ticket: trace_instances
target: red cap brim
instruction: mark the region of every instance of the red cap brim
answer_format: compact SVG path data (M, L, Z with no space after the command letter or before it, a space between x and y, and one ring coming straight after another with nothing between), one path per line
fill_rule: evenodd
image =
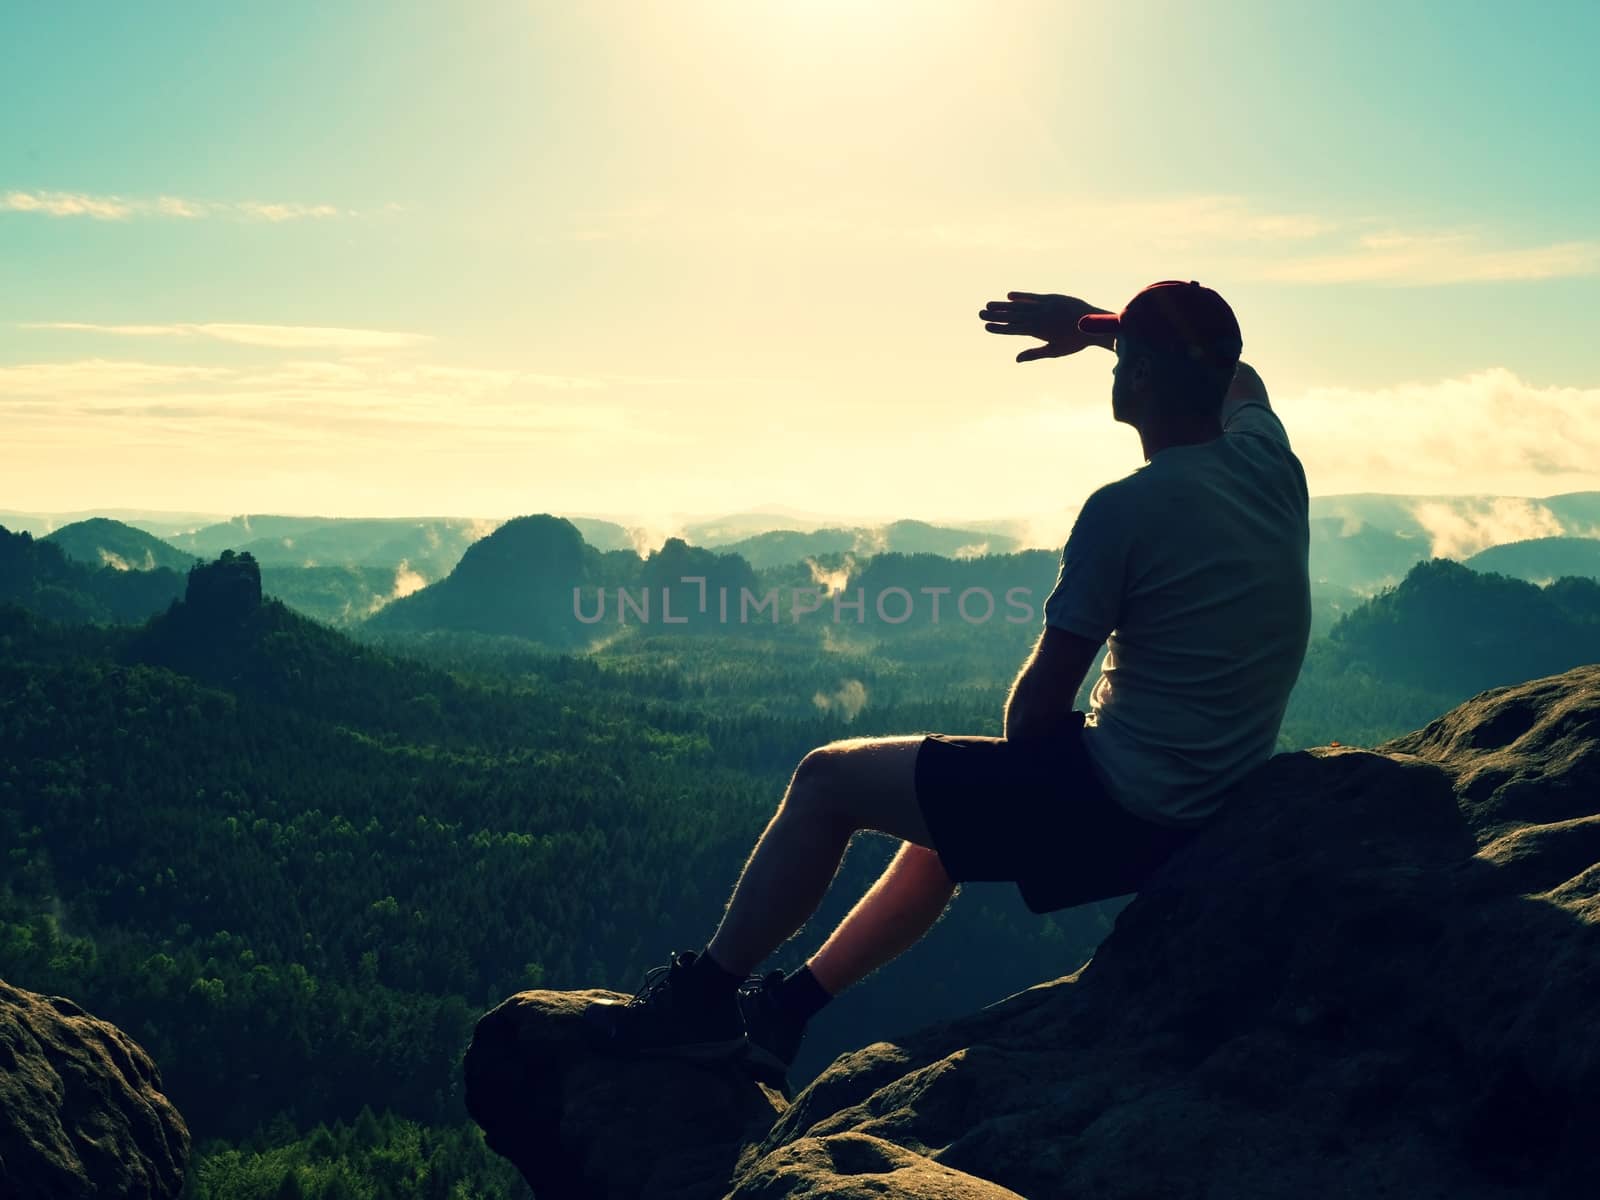
M1077 324L1079 332L1092 335L1113 335L1118 332L1120 320L1119 314L1109 313L1101 314L1088 314L1080 318Z

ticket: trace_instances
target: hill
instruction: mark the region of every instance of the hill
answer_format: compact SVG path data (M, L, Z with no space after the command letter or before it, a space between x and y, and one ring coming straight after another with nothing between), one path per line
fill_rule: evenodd
M391 603L368 619L367 626L376 633L454 630L523 637L558 649L585 645L629 622L669 631L735 626L741 589L758 592L758 579L742 557L690 546L674 537L643 560L631 551L600 552L586 543L573 523L546 514L516 518L471 547L448 577ZM723 591L733 599L735 625L721 622L716 600ZM624 610L618 589L626 592L630 605Z
M1433 559L1415 566L1398 586L1383 592L1339 621L1328 635L1333 647L1349 662L1365 666L1393 682L1463 696L1600 659L1600 581L1570 578L1545 588L1496 574L1481 574L1449 559Z
M109 566L121 570L147 571L162 568L177 571L185 570L196 561L195 556L176 549L165 541L136 527L108 518L96 517L62 526L41 539L59 546L70 559L94 567Z
M591 588L604 578L601 553L588 545L571 522L547 514L515 518L469 547L448 576L396 600L370 618L368 624L376 631L464 630L490 634L510 634L557 646L573 646L588 641L588 629L574 618L573 589Z
M1466 559L1464 564L1477 571L1498 573L1537 583L1545 583L1564 576L1600 577L1600 537L1552 537L1523 540L1489 548Z
M721 547L744 558L757 569L794 563L819 556L850 553L862 556L883 553L932 554L955 558L1008 553L1018 549L1018 539L1001 533L948 528L917 521L905 520L877 526L819 528L811 531L773 530L729 542Z
M108 566L93 568L69 558L59 545L0 527L0 605L11 604L50 620L67 622L130 623L144 620L182 594L183 576L165 567L146 571L127 571Z

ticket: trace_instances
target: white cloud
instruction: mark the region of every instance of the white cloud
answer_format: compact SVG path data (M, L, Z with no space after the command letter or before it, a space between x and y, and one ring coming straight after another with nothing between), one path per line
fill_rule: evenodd
M291 220L318 219L359 215L330 205L249 200L233 202L211 201L162 194L153 200L76 192L11 190L0 194L0 212L35 213L56 217L81 216L99 220L125 220L130 218L150 216L189 220L217 217L278 223ZM383 211L399 211L399 206L389 205Z
M243 345L281 349L346 349L356 351L406 348L430 341L431 336L415 333L353 328L233 323L106 324L78 322L27 322L21 327L31 329L86 332L128 337L206 338Z
M1496 497L1486 500L1472 501L1426 500L1415 503L1411 512L1430 536L1432 556L1463 559L1492 546L1533 538L1560 536L1565 531L1562 522L1544 505L1530 499L1511 497Z
M1378 283L1397 285L1430 285L1533 280L1592 275L1600 271L1600 241L1574 241L1508 248L1490 244L1482 234L1468 232L1390 233L1359 236L1351 246L1333 253L1289 258L1256 268L1261 279L1311 284Z
M339 210L328 204L307 205L303 204L267 203L247 201L232 206L242 215L275 223L306 218L321 219L338 216Z
M38 192L10 191L0 197L0 211L43 214L55 217L84 216L100 220L120 220L132 215L135 210L133 205L116 196L96 196L80 193L42 191Z
M205 216L207 212L207 207L197 202L171 196L162 196L156 202L156 211L164 215L189 219L193 219Z
M1240 195L1202 194L1159 197L1029 198L981 208L908 210L905 205L841 204L835 207L678 210L655 202L613 212L577 214L567 240L594 241L622 238L724 241L731 239L888 247L910 245L945 251L1071 254L1081 270L1089 270L1113 252L1124 269L1130 254L1187 261L1190 269L1244 279L1317 285L1360 283L1415 286L1546 279L1600 274L1600 240L1570 240L1519 245L1495 230L1407 228L1376 218L1351 219L1258 204Z
M257 445L344 447L375 444L505 448L520 442L575 438L599 445L624 440L644 442L672 439L637 427L624 403L568 398L563 394L609 387L609 382L513 371L472 371L454 367L392 369L376 363L291 360L270 366L239 368L90 359L0 367L0 409L18 446L30 434L64 445L81 439L177 439L198 444L247 436ZM100 422L116 418L115 432Z
M56 363L38 363L0 366L0 398L54 397L61 395L94 395L120 393L143 393L151 389L191 384L225 377L230 373L223 368L95 359Z
M1322 495L1373 490L1412 494L1489 493L1532 496L1600 487L1600 387L1538 387L1501 367L1456 378L1371 389L1317 388L1298 396L1272 397L1306 471L1311 492Z

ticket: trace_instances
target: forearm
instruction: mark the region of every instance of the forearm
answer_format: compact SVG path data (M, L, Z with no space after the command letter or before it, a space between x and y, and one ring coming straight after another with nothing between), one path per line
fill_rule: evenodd
M1037 674L1031 674L1025 665L1014 682L1007 698L1004 715L1003 736L1008 740L1033 740L1048 736L1064 719L1064 715L1053 702L1054 697L1045 695Z

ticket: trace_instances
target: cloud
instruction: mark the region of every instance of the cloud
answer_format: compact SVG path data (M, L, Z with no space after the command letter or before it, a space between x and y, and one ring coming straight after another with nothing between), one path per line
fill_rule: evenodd
M96 359L57 363L38 363L0 366L0 398L54 397L59 395L144 394L150 389L187 385L225 378L230 373L224 368Z
M1413 506L1412 513L1430 536L1432 556L1463 559L1492 546L1534 538L1561 536L1564 531L1563 524L1549 508L1533 500L1513 497L1495 497L1484 501L1421 501Z
M427 578L419 572L411 568L408 559L402 559L397 567L394 586L387 600L399 599L420 590L428 584Z
M908 213L901 204L887 207L709 210L703 207L681 211L653 203L605 214L593 214L565 235L569 241L595 241L653 237L722 239L732 236L764 241L777 237L952 249L1042 251L1133 240L1154 241L1163 248L1203 244L1218 240L1292 242L1323 236L1335 228L1328 220L1306 213L1261 211L1239 196L1201 194L1150 199L1033 200L980 211L932 210Z
M0 194L0 212L33 213L57 217L88 217L95 220L119 221L137 217L160 217L183 220L194 220L215 217L229 219L275 223L309 219L316 220L361 214L323 203L244 201L210 201L167 195L151 199L46 190L13 190ZM400 211L397 205L386 205L383 211Z
M281 349L345 349L358 351L406 348L433 340L429 335L357 328L230 323L106 324L78 322L38 322L24 324L22 328L96 333L127 337L205 338L243 345Z
M868 696L867 690L860 680L850 679L844 681L836 691L829 693L819 690L812 696L812 704L823 713L836 712L848 723L853 721L867 704Z
M512 447L553 441L566 447L597 448L623 441L642 443L680 440L673 433L640 429L621 399L604 402L577 394L611 387L610 380L587 381L530 372L394 368L371 362L291 360L269 366L229 367L87 359L0 367L0 417L14 446L67 447L90 439L211 449L243 438L256 452L270 445L285 453L348 453L351 448L429 446L433 452L504 453Z
M303 204L268 203L245 201L233 206L234 210L243 215L275 223L308 218L321 219L340 215L339 210L328 204L307 205Z
M94 196L81 193L12 191L0 196L0 211L39 213L55 217L84 216L99 220L121 220L133 214L134 207L122 199L112 196Z
M1312 214L1262 211L1237 196L1199 195L1152 199L1114 200L1036 206L994 219L939 221L898 227L901 238L921 245L992 250L1045 251L1072 248L1091 242L1100 244L1137 242L1149 249L1178 251L1219 241L1293 243L1325 236L1336 228L1328 221Z
M1483 493L1546 495L1559 490L1584 490L1600 486L1600 387L1538 387L1504 368L1494 368L1461 377L1374 389L1316 388L1297 396L1272 397L1306 471L1311 493L1321 495L1374 490L1412 494Z
M1391 232L1359 236L1349 248L1330 254L1296 257L1256 267L1258 277L1274 281L1315 284L1376 283L1411 286L1534 280L1593 275L1600 271L1600 241L1572 241L1505 249L1487 243L1483 234L1468 232L1413 233Z
M1092 264L1113 249L1124 267L1130 253L1166 260L1186 258L1192 270L1270 282L1327 285L1361 283L1411 287L1600 275L1600 240L1569 240L1519 245L1494 230L1403 227L1383 218L1349 218L1258 204L1239 194L1181 194L1163 197L1028 198L977 209L908 210L904 204L719 210L679 210L660 204L643 204L609 213L578 213L565 238L574 241L636 239L783 242L890 247L909 245L930 250L1070 254L1081 264Z
M156 202L156 211L163 215L188 219L196 219L206 215L206 207L196 202L172 196L162 196Z

